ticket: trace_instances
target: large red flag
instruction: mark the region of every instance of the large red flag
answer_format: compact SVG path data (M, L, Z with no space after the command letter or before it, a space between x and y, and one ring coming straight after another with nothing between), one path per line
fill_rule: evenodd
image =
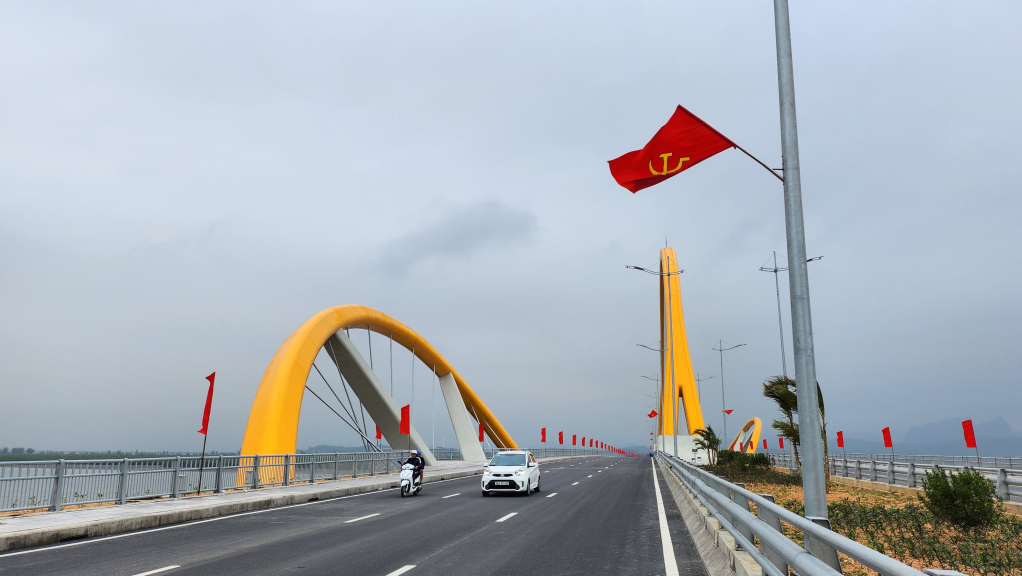
M885 448L892 448L893 446L891 435L889 427L885 427L882 431L884 442Z
M976 441L972 421L971 419L962 422L963 429L965 441L968 448L977 448Z
M640 190L659 183L726 149L737 146L732 142L686 109L679 105L670 119L641 150L630 152L608 163L612 175L619 184L634 193Z
M378 426L376 426L376 436L375 436L378 441L382 439L382 433Z
M563 445L563 431L562 431L558 433L559 443L559 444Z
M844 444L843 431L838 431L837 434L837 447L842 448L844 448Z
M582 438L581 444L584 448L586 444L586 439L584 435Z
M593 442L594 442L593 439L590 438L589 445L590 448L592 448L594 447Z
M410 435L410 405L407 405L401 408L401 415L399 433L405 435Z
M765 450L769 449L768 448L767 440L765 439L762 440L763 444L763 449Z
M576 441L577 435L573 434L572 437L572 444L573 446L577 445Z
M479 442L483 442L484 440L484 424L480 422L479 427Z
M546 429L545 427L541 429L541 442L544 443L546 442Z
M207 434L208 424L210 414L213 395L215 372L214 372L205 378L209 381L209 384L202 422L202 426L198 433Z
M778 438L779 448L783 450L784 448L784 440L783 436Z

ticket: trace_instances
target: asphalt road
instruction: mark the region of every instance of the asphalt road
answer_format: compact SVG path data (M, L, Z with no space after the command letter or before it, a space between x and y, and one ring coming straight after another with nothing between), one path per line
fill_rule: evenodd
M4 554L0 554L0 574L39 575L169 576L188 575L351 574L379 576L429 576L537 574L564 575L620 574L665 575L665 561L650 458L599 458L541 464L541 492L526 497L508 494L481 497L478 476L427 484L418 496L401 499L396 489L340 498ZM661 477L660 486L680 575L702 576L706 573Z

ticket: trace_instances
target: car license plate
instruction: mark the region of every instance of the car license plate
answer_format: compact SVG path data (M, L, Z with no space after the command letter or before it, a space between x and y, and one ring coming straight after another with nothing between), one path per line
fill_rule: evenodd
M498 481L493 483L496 485L505 485L503 486L509 485L509 481Z

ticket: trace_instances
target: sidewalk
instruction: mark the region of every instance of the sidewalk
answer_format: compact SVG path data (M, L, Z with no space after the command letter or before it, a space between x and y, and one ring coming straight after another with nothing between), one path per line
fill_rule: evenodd
M169 525L252 511L292 505L394 488L400 484L396 473L362 478L322 481L316 483L207 495L198 497L170 498L55 512L47 512L0 518L0 552L18 549ZM425 483L482 474L483 464L458 461L443 461L427 469ZM538 458L541 463L582 457Z

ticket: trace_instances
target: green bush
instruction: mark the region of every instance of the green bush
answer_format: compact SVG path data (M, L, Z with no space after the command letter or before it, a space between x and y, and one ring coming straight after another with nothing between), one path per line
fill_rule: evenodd
M748 467L756 466L763 467L770 467L770 462L769 457L765 454L751 454L729 450L723 450L718 453L718 465L724 466L733 465Z
M927 473L923 483L924 496L920 494L919 498L928 511L938 520L952 524L961 528L973 530L986 527L1001 513L994 486L980 472L967 467L960 472L948 474L942 469Z

